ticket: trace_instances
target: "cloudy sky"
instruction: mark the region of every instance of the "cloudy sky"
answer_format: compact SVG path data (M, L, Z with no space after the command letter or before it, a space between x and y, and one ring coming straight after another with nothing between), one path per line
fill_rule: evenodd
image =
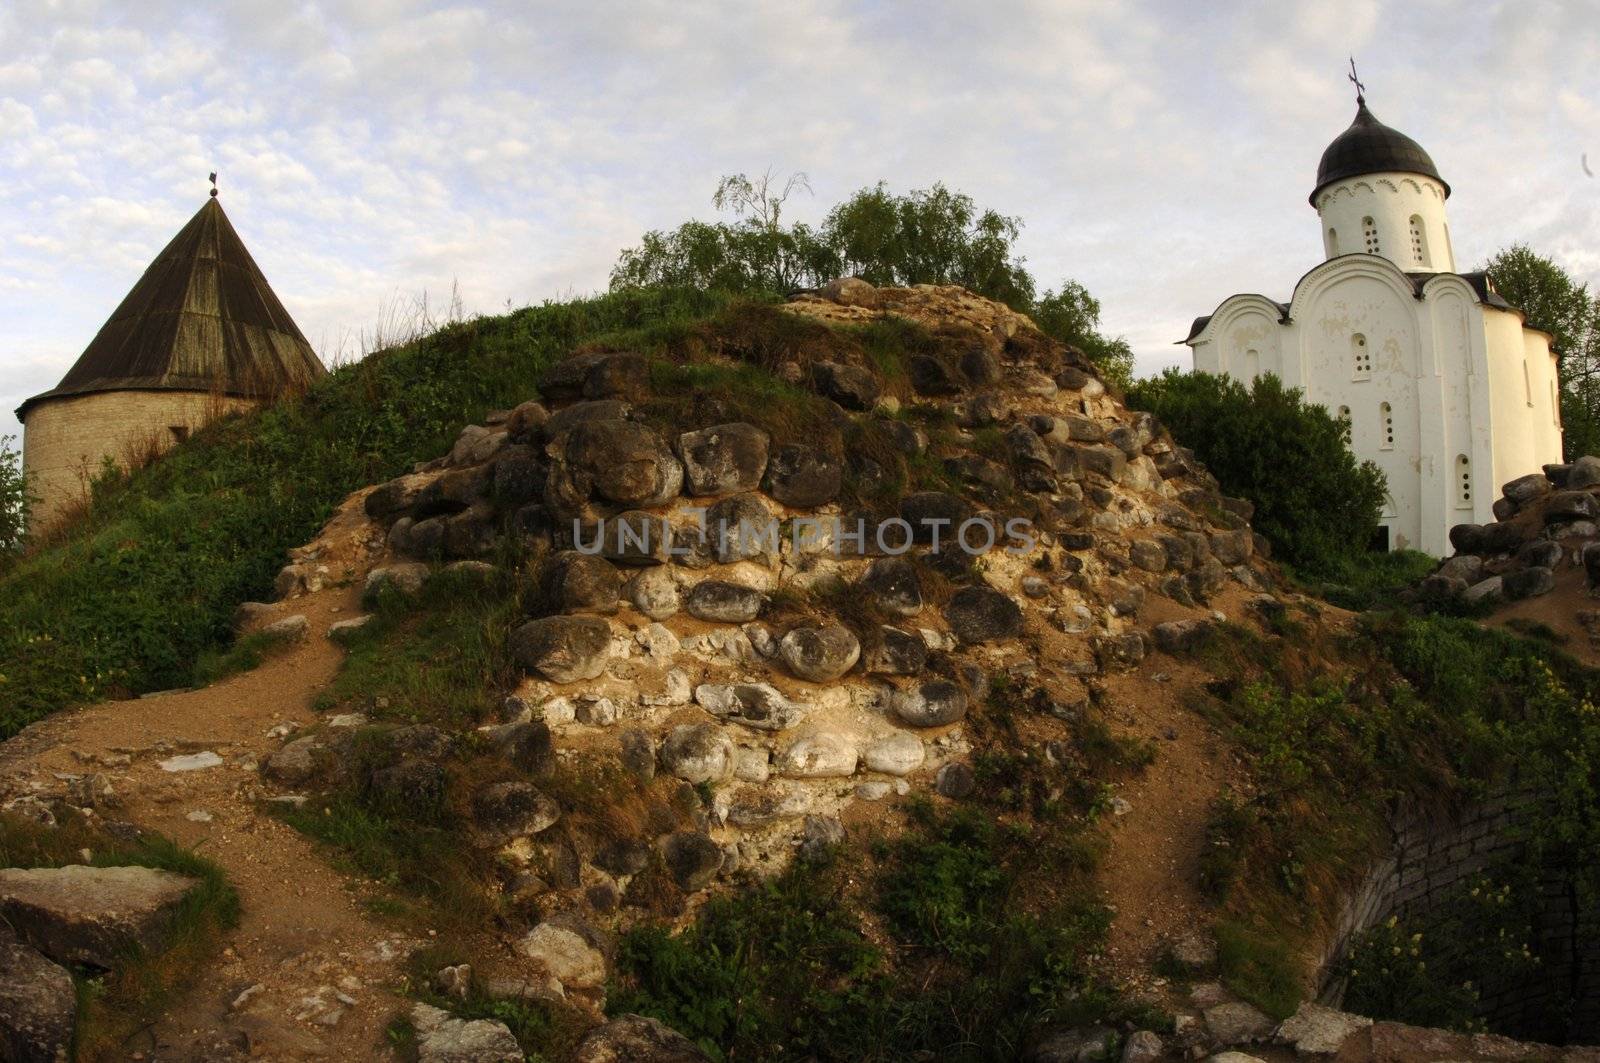
M214 168L231 218L301 328L326 357L348 356L424 292L437 307L456 286L469 313L603 289L617 252L644 231L711 214L710 191L724 172L805 171L815 192L792 209L805 218L879 178L902 191L942 181L1026 222L1020 248L1044 285L1075 277L1103 300L1105 323L1133 343L1142 372L1177 362L1189 320L1238 290L1283 297L1321 253L1308 195L1320 151L1354 113L1345 56L1355 53L1376 115L1420 140L1452 186L1452 232L1461 262L1476 263L1509 241L1527 240L1600 288L1600 180L1584 176L1582 157L1600 174L1600 0L1557 3L1435 0L1194 4L1183 0L876 3L549 2L416 0L0 1L0 435L17 432L11 408L57 381L159 248L201 203Z

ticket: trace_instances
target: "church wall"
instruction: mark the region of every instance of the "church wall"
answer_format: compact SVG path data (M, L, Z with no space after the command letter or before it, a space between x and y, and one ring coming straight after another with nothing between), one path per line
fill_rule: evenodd
M1549 338L1540 332L1524 328L1523 333L1524 346L1535 390L1535 406L1531 429L1535 439L1536 453L1542 464L1561 462L1563 449L1559 404L1559 379L1557 361L1550 349Z
M1268 315L1253 307L1228 316L1222 327L1218 348L1221 372L1248 385L1259 376L1269 373L1285 378L1280 334L1283 330L1275 315Z
M1369 252L1363 220L1371 217L1380 254L1408 272L1455 270L1447 227L1443 187L1429 179L1412 174L1386 173L1360 176L1332 185L1318 196L1316 204L1321 221L1325 257ZM1416 261L1410 229L1412 216L1420 219L1425 261ZM1337 241L1330 239L1330 231L1337 233Z
M88 484L108 455L124 466L130 456L166 451L178 441L173 428L195 431L221 415L258 406L260 401L190 392L149 391L115 391L63 397L40 402L28 411L24 422L23 467L39 500L30 513L29 528L33 533L48 530L67 508L85 497Z
M1559 461L1559 450L1553 458L1541 422L1549 419L1548 399L1540 400L1549 377L1549 370L1534 363L1539 359L1528 349L1520 315L1483 306L1482 312L1485 329L1490 380L1494 448L1493 459L1495 484L1500 485L1519 476L1538 471L1544 463ZM1544 416L1539 416L1541 403L1545 408Z
M1388 479L1390 499L1382 521L1389 528L1392 547L1421 548L1420 435L1418 384L1418 332L1413 304L1388 281L1372 276L1343 276L1312 296L1304 309L1297 307L1307 398L1337 414L1345 406L1350 410L1352 451L1361 458L1374 460Z
M1492 502L1498 494L1494 472L1485 344L1476 298L1461 281L1432 282L1425 312L1431 324L1434 370L1442 399L1441 428L1424 451L1432 453L1439 476L1434 492L1437 513L1423 536L1431 553L1448 553L1447 528L1460 523L1485 523L1492 520Z

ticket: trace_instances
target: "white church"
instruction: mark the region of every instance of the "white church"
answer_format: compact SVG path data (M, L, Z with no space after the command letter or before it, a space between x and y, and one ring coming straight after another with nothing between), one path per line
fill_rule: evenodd
M1449 554L1448 530L1458 523L1488 523L1499 485L1562 459L1556 362L1548 334L1526 326L1523 314L1500 297L1484 273L1458 273L1444 204L1451 191L1429 156L1413 139L1377 121L1358 94L1355 120L1323 152L1310 200L1319 217L1325 260L1299 279L1287 304L1256 294L1231 295L1210 315L1196 320L1187 339L1195 370L1225 374L1247 383L1266 372L1305 392L1306 399L1349 418L1354 455L1376 462L1389 481L1379 546Z

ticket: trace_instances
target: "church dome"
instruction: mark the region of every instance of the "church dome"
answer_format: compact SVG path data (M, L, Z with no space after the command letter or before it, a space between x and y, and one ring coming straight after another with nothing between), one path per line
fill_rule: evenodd
M1448 197L1449 187L1439 174L1430 156L1415 140L1377 120L1368 109L1363 99L1358 96L1358 109L1352 124L1330 143L1322 155L1318 169L1315 188L1309 199L1314 207L1319 193L1329 185L1354 176L1384 172L1416 173L1438 182Z

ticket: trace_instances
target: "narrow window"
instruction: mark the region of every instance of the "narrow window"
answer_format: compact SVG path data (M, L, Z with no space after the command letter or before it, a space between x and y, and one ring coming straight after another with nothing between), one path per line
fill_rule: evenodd
M1464 509L1472 509L1472 489L1470 460L1465 454L1458 454L1456 461L1456 498L1457 508Z
M1337 414L1338 418L1343 422L1343 437L1344 441L1347 445L1351 442L1353 427L1351 421L1351 410L1349 406L1341 405L1338 409Z
M1362 219L1363 232L1366 252L1370 254L1378 254L1380 250L1378 235L1374 220L1370 215Z
M1412 215L1410 219L1410 234L1413 260L1415 264L1422 266L1430 265L1428 257L1425 229L1420 215Z
M1252 382L1260 375L1260 356L1257 349L1247 349L1245 356L1245 370L1247 382Z
M1385 402L1380 404L1380 424L1383 435L1382 449L1394 449L1394 425L1392 409L1389 403Z
M1531 389L1531 376L1528 363L1525 357L1522 365L1525 385L1525 402L1528 407L1532 407L1533 403Z
M1340 254L1337 230L1330 227L1327 234L1328 253L1329 257L1334 257Z
M1559 428L1561 422L1559 402L1559 396L1556 383L1553 379L1550 384L1553 423Z
M1354 334L1351 340L1353 378L1357 380L1370 379L1372 366L1371 354L1364 334Z

